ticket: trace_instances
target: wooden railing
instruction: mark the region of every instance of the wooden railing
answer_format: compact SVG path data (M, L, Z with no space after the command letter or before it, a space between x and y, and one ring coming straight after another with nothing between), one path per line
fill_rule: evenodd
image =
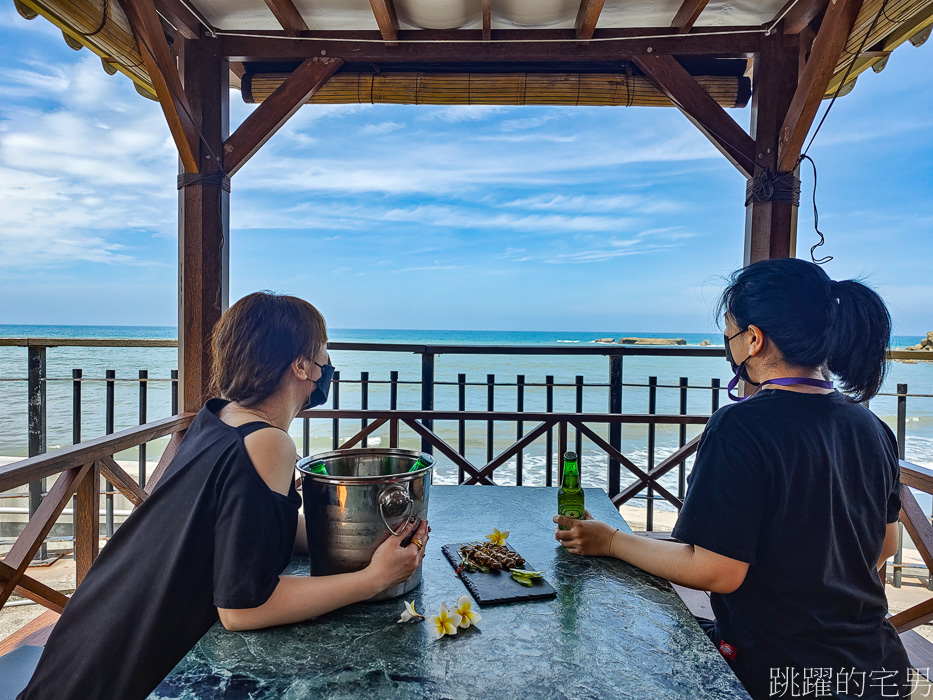
M901 486L900 491L902 506L900 514L900 520L906 532L914 543L929 572L933 570L933 527L928 516L924 513L910 489L914 489L929 494L933 494L933 470L901 460L900 465ZM890 620L898 632L906 631L933 620L933 598L891 616Z
M0 493L52 476L58 477L0 564L0 609L14 592L54 611L61 612L68 600L66 596L27 575L25 571L69 501L76 495L76 507L74 512L76 584L80 584L98 554L99 540L100 479L101 474L136 507L143 502L158 482L176 452L183 436L193 418L193 414L184 414L157 421L0 467ZM170 434L170 440L155 470L144 489L116 463L113 455Z
M342 449L356 447L381 428L388 425L390 447L399 447L400 427L405 426L422 438L422 442L457 465L460 485L494 485L493 473L513 458L517 458L537 440L548 439L551 430L557 433L557 454L561 455L569 449L568 433L571 428L590 441L608 457L607 491L614 504L621 505L646 489L652 490L679 509L683 501L659 483L659 479L691 457L697 449L699 436L686 443L658 465L647 470L642 469L593 429L594 425L608 426L630 424L653 426L662 425L705 425L710 416L696 415L581 413L568 414L494 411L433 411L316 409L299 413L298 418L338 420L359 420L365 425L356 435L338 445ZM481 465L468 460L462 448L456 449L433 430L434 421L530 423L533 427L519 436L514 443ZM545 473L545 486L552 486L554 482L553 469L548 461ZM632 484L621 488L623 469L636 478ZM515 481L522 486L520 472Z
M100 480L102 475L136 506L144 502L168 467L194 415L182 414L0 467L0 493L43 478L59 476L0 565L0 609L14 592L59 613L67 603L68 597L25 574L26 569L70 499L76 495L75 524L76 583L80 584L97 555L100 539ZM660 478L695 454L700 437L692 439L655 467L643 470L597 433L593 426L632 424L703 425L708 416L624 414L581 414L478 412L349 410L319 409L300 413L301 418L324 420L346 419L361 420L364 424L359 432L339 446L345 449L356 447L381 428L388 426L390 448L399 446L401 428L407 428L458 467L461 485L494 485L495 472L538 440L546 438L551 431L556 431L558 455L568 449L568 430L575 430L608 456L607 483L621 483L622 469L634 480L627 486L609 494L614 504L619 506L649 488L679 509L683 501L658 482ZM433 430L434 421L515 421L519 420L534 425L511 445L482 464L473 463ZM933 471L901 460L901 521L927 566L933 569L933 527L909 489L913 488L933 495ZM172 437L144 489L113 459L117 453L165 436ZM933 620L933 598L892 616L891 621L900 633ZM553 485L554 478L550 468L546 474L546 486Z

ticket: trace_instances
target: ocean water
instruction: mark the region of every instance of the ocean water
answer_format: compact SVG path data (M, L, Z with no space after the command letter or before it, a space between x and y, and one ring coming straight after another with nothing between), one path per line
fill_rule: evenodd
M170 371L178 366L175 348L78 348L50 348L47 353L48 450L72 443L72 368L82 368L85 380L82 386L82 440L105 434L105 370L116 370L115 430L139 424L139 369L149 370L147 417L150 421L170 414ZM576 405L575 378L582 375L586 384L582 403L586 412L606 412L608 404L609 359L603 356L576 357L537 355L438 355L436 362L435 409L452 411L458 407L457 375L467 375L466 410L487 410L487 375L495 375L494 407L499 410L516 410L516 376L525 376L524 410L545 410L545 377L552 374L558 387L554 391L554 411L571 413ZM658 377L657 413L678 413L680 401L677 385L681 377L689 378L688 413L709 414L711 405L710 379L719 378L724 388L731 376L725 358L665 358L625 357L623 375L623 412L648 413L648 390L642 386L650 376ZM722 334L659 334L639 331L573 332L544 331L540 332L381 330L329 329L331 341L425 344L520 345L562 348L589 345L599 337L682 337L693 347L705 340L721 346ZM360 372L369 372L369 408L389 408L389 372L399 371L398 408L420 408L421 356L403 352L332 351L332 359L341 374L340 407L360 407ZM908 399L906 459L933 468L933 362L906 363L892 362L883 392L894 393L896 384L907 383L910 393L924 395ZM26 348L0 347L0 456L20 457L27 455ZM174 327L0 326L0 337L109 338L175 338ZM606 487L606 456L585 440L582 453L583 479L586 486ZM642 468L648 464L647 426L624 425L622 452ZM542 437L525 452L523 467L524 484L544 485L545 444ZM466 455L475 465L487 462L486 423L467 423ZM681 437L678 425L657 427L654 464L677 449ZM332 421L311 420L309 453L332 449ZM894 429L896 417L896 398L878 395L869 406ZM516 441L516 424L495 423L494 450L496 454ZM437 422L434 430L456 448L458 423ZM437 471L438 483L456 483L456 468L441 457ZM496 471L497 484L515 483L515 459ZM341 421L340 438L347 439L360 429L359 421ZM403 428L402 447L418 448L421 438ZM370 446L388 445L387 427L370 438ZM290 429L300 451L304 450L301 420ZM901 347L919 342L920 337L898 337L891 345ZM679 475L674 471L662 483L676 493ZM164 440L150 444L148 457L151 461L160 453ZM699 433L700 426L687 426L686 440ZM135 450L119 456L134 459ZM723 390L719 404L728 402ZM606 438L606 428L596 428Z

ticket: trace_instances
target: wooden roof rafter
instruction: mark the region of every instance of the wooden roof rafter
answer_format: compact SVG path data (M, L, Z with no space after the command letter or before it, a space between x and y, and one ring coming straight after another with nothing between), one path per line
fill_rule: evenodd
M682 4L671 23L671 27L681 33L688 33L692 28L709 2L709 0L683 0Z
M778 172L788 172L795 168L806 138L833 75L862 4L863 0L836 0L829 5L811 49L809 57L800 75L795 93L780 130L779 143Z
M196 16L188 6L180 0L154 0L155 7L159 15L167 21L183 38L191 40L199 38L202 27L208 23L202 16Z
M381 34L385 41L387 46L397 46L397 40L399 27L399 23L393 0L370 0L370 4Z
M822 15L830 4L830 0L788 0L788 2L777 15L775 19L782 18L784 32L790 34L798 34L808 27L813 21Z
M482 0L482 35L484 41L491 41L491 0Z
M273 14L285 33L290 36L296 37L305 31L309 31L309 28L305 22L300 12L291 0L265 0L266 4Z
M185 171L191 173L199 172L200 137L191 116L191 112L175 62L165 38L153 0L123 0L123 6L134 32L140 53L165 116Z
M755 146L754 140L728 114L722 107L672 55L645 54L636 56L633 60L640 70L647 76L746 178L751 178L754 172L755 162L754 156Z
M603 8L605 0L581 0L581 2L575 22L575 30L577 39L579 39L581 45L589 45L587 40L592 39L594 34L598 20Z
M286 122L344 63L342 59L316 57L305 60L279 87L268 99L264 100L224 142L223 151L223 170L229 176L233 175L270 139Z

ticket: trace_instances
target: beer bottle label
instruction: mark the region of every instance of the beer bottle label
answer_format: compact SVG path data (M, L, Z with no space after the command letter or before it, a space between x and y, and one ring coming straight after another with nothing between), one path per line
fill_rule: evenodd
M583 506L576 504L567 504L565 505L559 505L558 509L559 515L575 519L581 519L584 517Z

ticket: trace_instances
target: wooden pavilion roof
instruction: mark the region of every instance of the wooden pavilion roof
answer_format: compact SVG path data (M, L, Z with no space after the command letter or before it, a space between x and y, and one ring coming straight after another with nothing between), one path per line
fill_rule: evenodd
M745 106L751 86L746 62L758 52L761 38L775 29L812 38L822 22L830 0L464 0L443 2L425 0L153 0L158 19L171 46L176 37L220 36L231 67L231 85L244 88L247 101L262 101L304 60L316 56L337 56L344 61L332 83L315 96L318 102L476 103L485 104L673 104L651 81L639 81L643 69L629 61L635 53L674 54L722 107ZM20 14L31 19L40 14L61 28L67 42L76 49L86 47L99 55L107 72L123 72L135 82L140 93L155 99L158 94L132 28L135 0L13 0ZM848 92L859 74L872 66L878 72L894 49L906 42L923 43L933 23L933 0L863 0L827 88L827 95ZM424 84L413 80L415 75L430 75Z

